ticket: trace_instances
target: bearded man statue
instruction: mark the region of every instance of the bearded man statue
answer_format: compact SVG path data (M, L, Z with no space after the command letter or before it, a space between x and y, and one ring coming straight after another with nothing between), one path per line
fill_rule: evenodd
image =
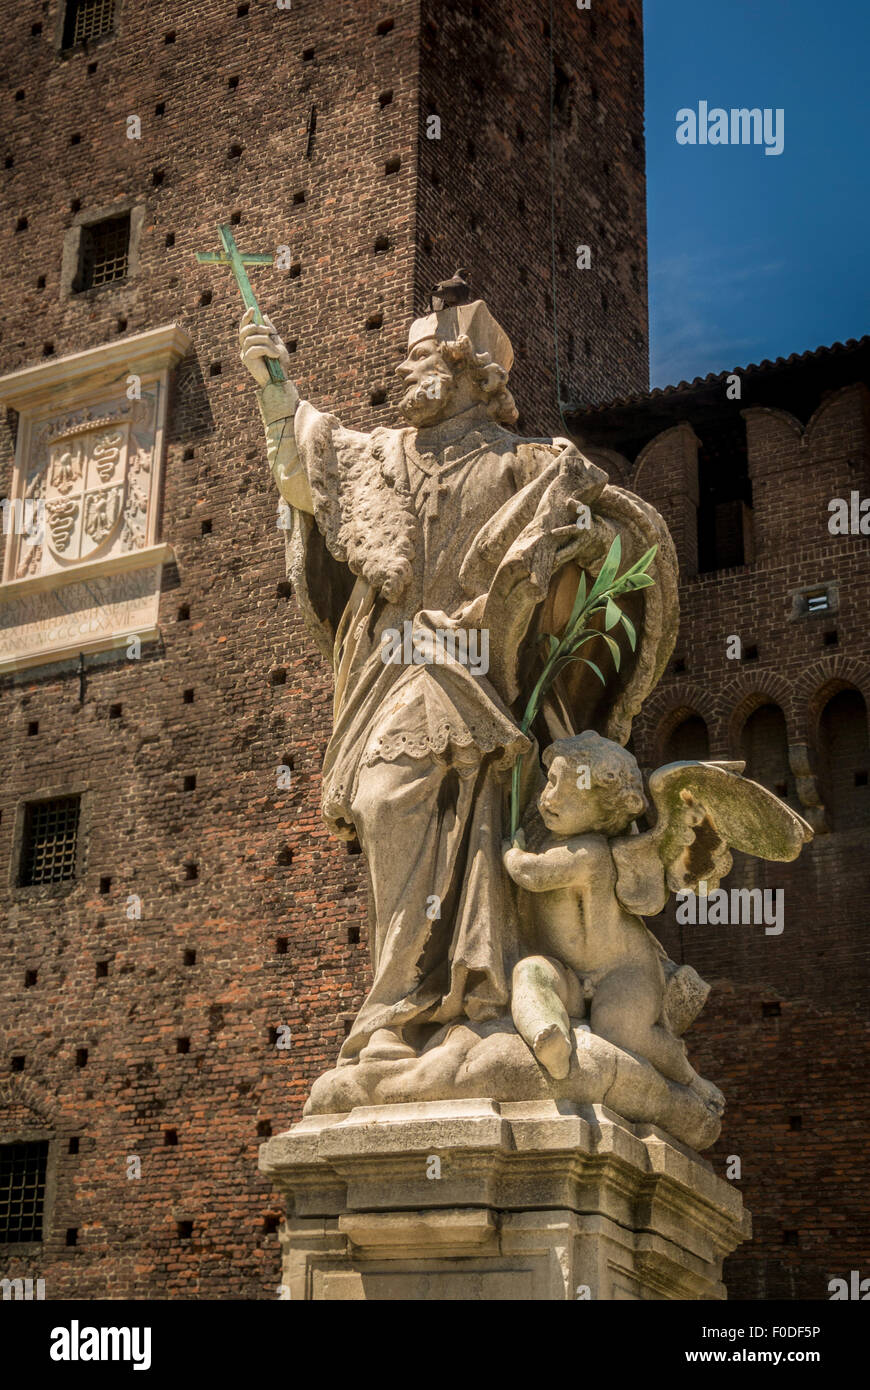
M336 836L358 839L367 860L373 983L329 1077L362 1063L416 1059L431 1040L455 1021L486 1022L508 1014L511 972L518 956L517 893L501 862L512 766L522 754L524 803L542 782L536 747L590 729L624 744L641 703L660 677L673 648L677 622L676 557L663 520L651 506L617 486L567 438L524 438L512 431L518 414L507 384L513 357L510 341L481 299L437 309L413 322L401 366L403 427L354 431L300 398L289 377L290 360L272 324L245 314L240 331L242 358L257 381L272 473L288 509L287 568L307 623L335 673L334 727L323 765L322 815ZM621 636L622 659L617 673L602 638L587 650L608 677L604 687L581 662L566 668L549 692L527 737L520 729L521 716L548 650L542 634L559 632L568 617L582 572L595 575L618 533L627 565L656 545L652 587L628 596L623 604L638 631L635 651ZM269 383L267 357L277 358L288 380ZM318 1111L343 1108L319 1083ZM462 653L487 654L472 667Z

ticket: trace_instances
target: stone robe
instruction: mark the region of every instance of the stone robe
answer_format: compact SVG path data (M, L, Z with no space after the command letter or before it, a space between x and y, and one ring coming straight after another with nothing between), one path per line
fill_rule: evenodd
M449 422L450 444L418 453L414 428L355 433L303 401L293 418L280 385L260 392L271 463L278 482L301 467L307 480L312 512L293 509L287 569L310 628L334 664L334 727L323 766L322 814L336 835L360 838L370 877L370 937L374 982L342 1050L338 1065L354 1061L377 1028L399 1028L415 1047L450 1019L494 1019L508 1007L510 972L518 953L515 898L500 859L511 766L532 745L518 728L540 653L540 630L566 618L583 564L597 567L619 528L627 561L655 542L667 548L661 572L676 575L668 534L654 509L617 488L567 440L524 440L490 421L482 405ZM639 649L606 695L610 713L601 732L627 735L632 715L660 673L672 648L660 616L668 594L658 590L639 617ZM488 632L490 670L476 675L446 652L442 663L407 665L384 661L383 634L402 633L406 621L417 630ZM537 733L552 739L592 725L604 704L583 678L563 683L548 701ZM594 513L591 527L577 526L581 501ZM537 758L524 759L528 784L537 773Z

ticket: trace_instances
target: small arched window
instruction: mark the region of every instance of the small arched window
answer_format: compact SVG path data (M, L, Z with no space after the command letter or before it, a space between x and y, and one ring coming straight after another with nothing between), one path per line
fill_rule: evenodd
M819 745L824 797L833 830L846 830L870 824L870 788L867 783L870 772L870 741L868 735L867 710L865 700L858 690L849 688L840 691L829 700L822 713L819 729Z
M745 722L741 737L741 754L746 763L744 776L759 783L783 799L796 805L796 783L789 764L787 729L784 715L780 707L773 703L767 703L756 709Z
M696 760L708 760L710 756L709 734L705 720L700 715L690 715L681 721L672 731L664 745L664 762Z

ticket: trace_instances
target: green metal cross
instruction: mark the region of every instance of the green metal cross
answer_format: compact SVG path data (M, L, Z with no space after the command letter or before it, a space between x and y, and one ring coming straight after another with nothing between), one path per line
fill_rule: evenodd
M229 225L222 225L217 228L223 252L196 253L196 259L200 263L228 266L234 275L246 307L254 310L255 322L262 324L263 318L244 266L251 265L272 265L274 259L271 254L243 254L238 251ZM264 358L272 382L279 383L285 380L281 367L274 358Z

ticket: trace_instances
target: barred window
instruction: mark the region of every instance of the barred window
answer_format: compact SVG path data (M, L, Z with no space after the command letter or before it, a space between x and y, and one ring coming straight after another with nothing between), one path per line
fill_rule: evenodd
M61 882L75 877L78 827L80 810L80 797L73 796L51 800L29 803L25 808L20 881L22 886Z
M81 42L99 38L111 32L113 28L115 12L115 0L68 0L65 15L63 41L63 47L71 47Z
M128 213L121 216L82 226L79 253L79 269L74 289L79 292L121 280L127 276L130 233L130 217Z
M42 1240L48 1146L48 1140L0 1145L0 1243L36 1242Z

